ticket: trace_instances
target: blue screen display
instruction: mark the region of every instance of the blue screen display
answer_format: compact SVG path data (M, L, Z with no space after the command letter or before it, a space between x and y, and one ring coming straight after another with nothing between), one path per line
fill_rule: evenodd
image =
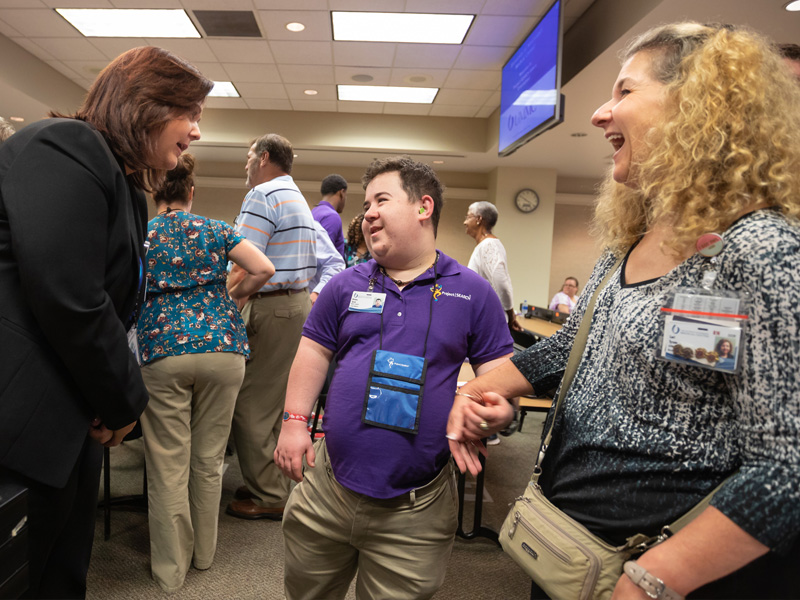
M499 149L501 155L507 150L514 151L536 129L545 124L552 125L559 117L560 89L559 57L561 0L557 0L524 42L502 69L502 80Z

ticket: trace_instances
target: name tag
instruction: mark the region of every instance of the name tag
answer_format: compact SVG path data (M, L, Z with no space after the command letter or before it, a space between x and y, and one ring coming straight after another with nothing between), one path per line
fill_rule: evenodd
M353 291L348 310L354 312L376 313L378 314L382 313L386 298L386 293L382 293L363 291Z

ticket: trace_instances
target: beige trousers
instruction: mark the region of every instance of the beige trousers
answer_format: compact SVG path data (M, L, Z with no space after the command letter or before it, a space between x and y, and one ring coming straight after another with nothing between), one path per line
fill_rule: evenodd
M142 374L151 398L141 418L147 471L152 576L165 591L171 592L181 587L191 562L199 569L209 569L215 555L224 457L236 396L244 376L245 360L241 353L215 352L161 358L143 367Z
M315 444L317 467L305 469L303 481L294 488L287 504L282 524L285 548L284 589L287 600L343 599L357 571L356 596L359 600L420 600L431 598L443 583L457 528L457 494L452 466L448 464L432 482L398 498L379 500L350 491L335 481L323 438Z
M248 301L242 312L251 349L251 359L247 364L244 381L236 401L232 430L244 482L254 497L253 502L260 507L283 507L289 494L290 480L282 474L273 457L281 427L289 372L300 341L303 326L311 307L308 291L304 291L296 294L269 296Z

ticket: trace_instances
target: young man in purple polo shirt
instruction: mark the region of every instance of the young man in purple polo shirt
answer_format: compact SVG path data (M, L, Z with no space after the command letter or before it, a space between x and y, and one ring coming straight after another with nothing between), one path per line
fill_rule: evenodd
M321 293L307 321L289 378L283 426L274 459L287 476L299 482L286 505L283 523L285 546L285 591L287 599L344 598L352 579L358 570L356 593L359 598L430 598L442 584L457 525L457 501L451 455L458 443L446 440L446 423L453 404L459 370L466 357L479 374L490 370L512 354L512 342L497 295L483 278L435 249L435 237L442 204L442 187L431 167L404 157L374 160L363 177L366 193L363 229L373 259L336 275ZM322 387L332 357L338 361L327 396L324 439L312 447L305 422ZM502 429L514 415L511 405L499 396L480 409L488 433ZM309 467L303 472L304 457Z

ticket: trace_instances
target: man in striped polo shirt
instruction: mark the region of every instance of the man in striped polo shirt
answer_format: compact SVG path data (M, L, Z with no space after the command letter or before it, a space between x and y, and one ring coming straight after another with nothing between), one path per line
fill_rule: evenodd
M274 463L273 456L281 426L288 374L301 337L302 328L311 307L308 285L316 270L316 235L313 217L306 201L290 175L294 156L291 142L276 134L268 134L256 139L249 150L246 168L248 192L236 222L238 231L265 253L275 266L276 272L260 291L252 295L241 308L251 348L251 356L236 404L232 429L245 485L236 490L236 499L227 506L227 514L246 519L281 519L290 488L289 481ZM235 265L229 279L229 287L244 273Z

